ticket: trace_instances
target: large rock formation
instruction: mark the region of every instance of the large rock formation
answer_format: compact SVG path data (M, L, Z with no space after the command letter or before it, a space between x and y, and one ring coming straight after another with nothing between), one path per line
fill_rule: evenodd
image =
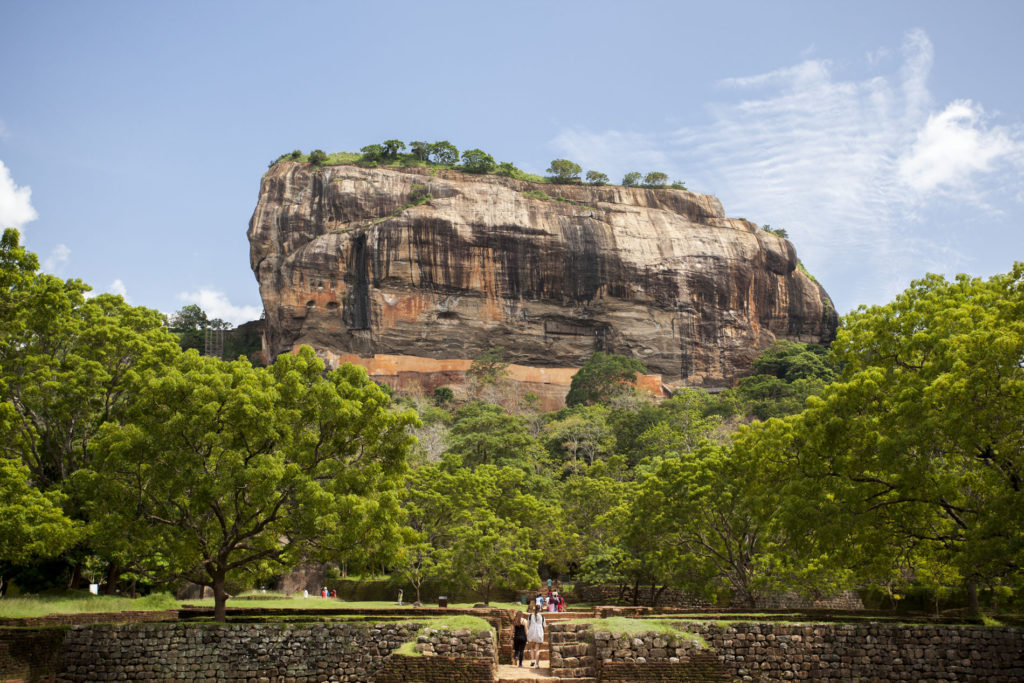
M249 230L251 260L266 311L265 349L270 357L308 343L330 362L360 361L376 376L400 383L457 384L472 359L491 346L504 346L514 379L526 386L560 386L552 395L563 395L573 371L596 350L639 357L670 386L724 387L750 371L752 358L777 339L827 343L834 333L837 317L827 293L801 270L792 244L742 219L727 219L717 198L680 190L535 184L502 177L423 168L318 167L282 161L265 173Z

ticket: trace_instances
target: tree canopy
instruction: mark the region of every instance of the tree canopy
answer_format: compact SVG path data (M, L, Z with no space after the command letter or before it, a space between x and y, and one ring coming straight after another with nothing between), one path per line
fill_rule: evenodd
M579 182L579 175L583 169L578 164L566 159L556 159L550 162L547 172L551 181L557 183L566 183Z
M363 551L368 535L381 544L381 531L393 530L397 507L394 487L404 470L411 441L404 428L417 423L414 414L388 411L389 397L358 368L346 366L323 376L324 366L307 346L296 355L283 355L269 369L254 368L243 360L226 363L187 352L173 367L143 379L128 425L108 425L98 442L100 454L91 472L83 474L97 504L91 511L105 530L136 525L148 532L134 539L149 541L152 554L167 563L159 571L214 588L217 620L223 620L228 580L244 584L293 564L306 554L333 558Z
M641 361L623 356L596 351L583 365L572 378L569 392L566 398L566 405L588 404L603 402L632 387L637 372L646 372L646 367Z

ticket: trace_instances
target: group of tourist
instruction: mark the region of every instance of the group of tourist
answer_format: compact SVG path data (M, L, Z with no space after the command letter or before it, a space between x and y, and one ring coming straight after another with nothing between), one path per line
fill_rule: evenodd
M538 592L532 601L532 611L528 617L522 612L516 611L513 623L513 661L521 668L526 647L530 646L531 656L531 666L536 668L539 664L539 650L544 641L544 634L546 623L543 612L564 612L566 608L565 598L559 594L558 590L552 590L552 582L549 578L546 593Z
M526 646L529 645L531 652L531 667L537 667L539 663L539 654L540 648L544 641L544 634L546 622L539 604L535 604L532 613L527 617L524 613L517 610L514 615L513 626L513 661L522 668Z

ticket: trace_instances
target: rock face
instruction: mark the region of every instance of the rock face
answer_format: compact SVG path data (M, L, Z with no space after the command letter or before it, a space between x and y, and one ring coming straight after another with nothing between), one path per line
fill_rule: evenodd
M266 312L265 350L270 358L308 343L332 364L354 360L370 367L372 375L402 382L416 376L425 387L457 383L472 359L490 347L503 346L520 382L567 386L569 376L596 350L638 357L669 386L725 387L750 371L752 358L777 339L810 342L830 342L838 320L824 289L800 270L792 244L742 219L727 219L717 198L680 190L535 184L502 177L423 168L314 167L304 163L280 162L265 174L249 229L251 260Z

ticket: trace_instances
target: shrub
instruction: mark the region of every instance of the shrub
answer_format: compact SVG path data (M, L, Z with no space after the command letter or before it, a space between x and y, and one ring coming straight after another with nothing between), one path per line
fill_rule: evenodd
M586 173L586 180L588 184L600 186L607 185L609 181L609 179L607 175L603 173L591 170Z
M773 229L770 224L766 224L762 226L762 229L781 238L788 239L788 232L784 229Z
M510 162L501 162L494 171L498 175L509 177L516 177L520 170L515 165Z
M435 405L442 406L453 400L454 396L454 392L450 387L444 386L439 386L433 392L433 398Z
M321 166L328 159L326 154L323 150L317 149L311 152L309 156L309 161L312 165L317 166Z

